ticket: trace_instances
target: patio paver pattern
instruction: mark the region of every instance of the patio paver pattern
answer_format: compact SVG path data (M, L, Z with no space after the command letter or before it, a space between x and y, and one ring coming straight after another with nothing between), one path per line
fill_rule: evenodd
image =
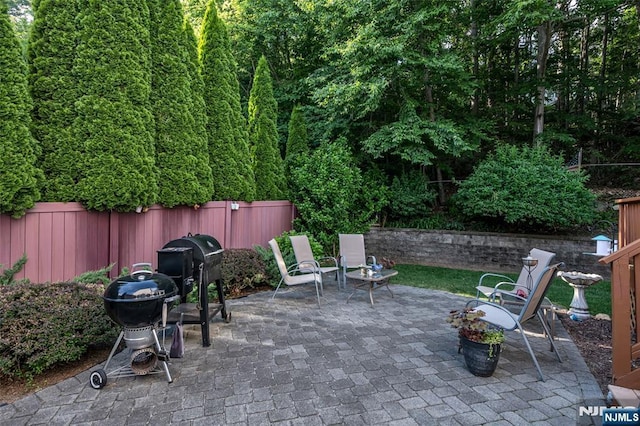
M444 321L450 309L463 308L466 298L439 291L392 285L395 298L383 291L377 294L375 307L370 306L367 292L358 292L346 303L350 291L340 291L329 281L319 310L313 286L287 289L271 300L272 291L227 301L233 318L227 325L218 316L211 322L211 347L202 348L199 326L185 326L185 357L169 362L174 383L168 383L164 374L110 379L105 389L95 390L89 386L90 370L0 408L0 424L5 425L157 425L170 424L193 425L355 425L374 424L397 425L467 425L596 424L600 419L577 415L579 406L604 405L603 395L576 347L560 324L556 327L563 364L558 362L542 335L529 338L547 380L538 382L535 368L518 333L509 332L495 375L488 378L474 377L466 368L462 354L457 353L457 332ZM115 357L112 364L129 362L122 352Z

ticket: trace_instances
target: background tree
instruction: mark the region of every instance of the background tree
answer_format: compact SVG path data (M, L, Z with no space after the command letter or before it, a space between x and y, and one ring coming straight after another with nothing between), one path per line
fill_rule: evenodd
M215 0L211 0L205 15L199 47L199 52L205 91L205 100L207 108L208 124L207 126L210 158L215 185L214 199L229 199L251 201L255 200L255 184L251 162L245 118L242 113L235 63L229 48L228 37L224 23L218 18Z
M72 127L75 117L75 102L78 96L77 89L77 81L74 74L74 64L76 41L76 16L78 12L78 3L74 0L43 0L33 5L38 6L32 26L28 49L29 69L29 85L34 107L32 111L32 133L41 145L42 151L38 162L45 175L42 191L44 201L76 201L77 191L76 185L80 179L82 170L78 165L82 163L83 151L83 144L81 140L74 138Z
M148 0L151 16L152 30L151 34L152 46L152 81L151 102L155 120L155 143L156 163L159 174L162 178L158 180L159 191L157 200L165 206L170 207L177 205L196 205L211 200L213 181L208 159L206 143L200 137L193 114L193 103L190 78L188 57L183 40L183 24L184 18L179 0ZM199 168L201 174L209 178L202 181L198 179Z
M273 94L272 82L266 58L262 56L259 61L253 81L248 105L249 119L249 133L255 157L254 169L256 182L256 195L258 200L278 200L286 197L286 183L283 162L278 145L277 120L277 104Z
M307 130L307 126L302 107L300 105L296 105L291 114L288 129L288 134L285 155L285 173L287 177L290 177L290 169L295 166L297 157L308 155L309 152Z
M29 130L31 102L28 94L27 71L21 52L21 48L10 21L5 3L0 1L0 213L8 213L15 217L21 217L39 199L38 180L42 178L42 172L35 166L37 155L37 145Z
M149 101L151 82L151 70L149 28L149 11L144 0L117 0L106 2L83 0L78 19L80 23L76 60L74 68L78 81L77 117L74 124L75 137L85 142L85 159L83 163L83 177L79 184L80 199L89 209L128 211L153 204L157 199L158 188L154 156L154 127Z

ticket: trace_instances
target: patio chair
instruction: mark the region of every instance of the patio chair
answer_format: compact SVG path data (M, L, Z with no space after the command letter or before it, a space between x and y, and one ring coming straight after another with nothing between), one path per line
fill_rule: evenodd
M540 380L545 381L539 364L523 328L523 324L537 316L542 325L546 336L551 345L551 349L556 355L559 362L562 362L561 358L547 325L542 315L540 307L544 300L550 285L558 269L564 264L558 263L547 267L542 270L525 300L521 310L517 313L512 312L503 306L495 303L483 301L477 298L468 302L466 306L482 311L486 314L479 319L507 331L519 330L524 342L537 370L538 374Z
M342 270L342 281L346 289L346 274L348 269L355 269L367 264L370 259L372 264L377 264L375 256L367 256L365 252L364 238L363 234L339 234L339 263Z
M523 266L516 281L505 275L490 273L486 273L482 275L476 288L477 292L476 299L482 294L494 303L496 300L503 305L508 304L520 307L524 302L531 289L532 284L536 282L544 271L545 268L552 262L555 257L555 253L533 248L528 255L529 257L537 260L537 265L534 267ZM540 307L551 331L551 337L555 336L556 307L546 296ZM484 282L496 279L500 281L491 286Z
M308 238L306 235L297 235L293 236L289 236L298 266L300 272L307 273L313 272L316 265L319 267L321 274L335 272L336 280L338 284L338 288L341 288L338 263L337 259L333 257L325 257L315 258ZM322 266L323 263L331 263L331 266Z
M302 272L297 263L287 268L280 249L275 239L271 239L269 243L275 258L281 277L277 287L270 299L274 299L282 283L288 286L294 286L313 283L315 285L318 303L320 308L320 297L322 294L322 277L319 267L315 261L307 263L303 270L312 272Z
M493 273L487 273L482 275L476 288L478 297L482 294L489 299L504 298L512 298L519 299L526 298L532 284L536 282L545 269L551 262L555 256L555 253L533 248L529 253L530 257L537 260L538 264L530 269L526 266L523 266L516 281L507 276ZM496 279L501 280L492 286L485 283L485 280Z

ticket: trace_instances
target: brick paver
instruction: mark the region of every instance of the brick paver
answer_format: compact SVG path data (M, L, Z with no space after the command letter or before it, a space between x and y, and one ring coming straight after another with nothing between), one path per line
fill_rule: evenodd
M401 425L448 424L598 424L598 419L578 418L578 406L605 403L599 388L561 324L557 323L558 345L564 362L559 364L543 338L533 334L530 339L547 380L540 382L520 336L510 331L496 373L490 378L475 377L467 371L462 354L458 354L456 332L444 321L449 310L462 307L467 299L442 292L395 285L393 299L388 292L376 292L374 308L370 305L367 292L358 292L346 303L349 292L341 291L329 281L319 309L312 286L282 291L272 302L270 291L227 302L233 317L228 325L216 316L211 325L211 347L202 348L199 326L185 326L185 357L169 362L174 383L167 383L164 374L109 379L106 388L95 390L88 385L90 370L0 408L0 425L54 424L58 425L149 424L219 425L236 424L280 424L284 425L369 424ZM129 363L126 352L116 355L111 365Z

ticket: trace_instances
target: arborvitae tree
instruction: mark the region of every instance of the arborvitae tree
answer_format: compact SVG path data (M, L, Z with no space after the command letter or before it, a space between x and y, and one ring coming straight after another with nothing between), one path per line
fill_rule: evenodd
M277 104L273 94L272 82L266 58L262 56L258 62L250 94L248 107L249 117L249 132L255 156L254 168L256 183L256 193L257 199L266 200L273 200L284 199L286 192L286 187L283 161L278 147L277 118Z
M151 83L151 71L149 25L149 11L145 0L114 0L110 1L82 0L83 4L78 17L79 27L75 72L78 82L77 117L74 123L74 134L85 144L85 159L83 163L83 176L79 184L81 201L90 209L128 211L153 204L157 199L158 188L154 155L154 131L149 99Z
M214 197L218 199L233 199L251 201L255 198L255 189L246 130L246 122L242 114L235 62L230 51L228 35L224 23L218 18L215 0L209 3L204 19L199 47L200 60L205 88L205 100L207 107L208 123L207 127L210 158L215 185Z
M152 20L152 83L151 102L156 126L155 143L156 163L160 178L158 182L159 189L158 201L166 207L172 207L178 205L195 205L211 200L211 171L208 161L204 163L196 156L203 147L196 145L201 142L195 127L192 104L188 65L183 39L182 28L184 17L179 0L147 0ZM209 178L206 186L198 180L197 172L200 167L205 167L204 175L208 172Z
M76 82L73 72L76 38L76 16L78 12L78 5L76 0L44 0L33 3L37 8L32 26L28 50L28 55L30 71L29 78L30 89L33 100L32 121L32 132L43 148L38 163L45 175L42 191L44 201L75 201L77 196L76 185L80 179L82 155L82 141L73 137L72 126L75 116L75 108L74 104L77 99Z
M193 144L194 154L198 159L199 167L195 170L196 176L201 185L207 190L208 196L208 200L212 200L215 186L210 165L207 130L207 122L206 105L204 99L204 85L200 70L198 55L197 41L193 29L186 18L183 23L182 34L181 40L183 44L184 61L187 67L187 71L189 75L190 91L191 93L189 106L194 122L194 137Z
M300 105L296 105L293 109L291 115L288 127L288 135L285 158L285 162L288 163L296 156L301 155L308 154L309 150L307 132L307 126L303 111Z
M21 217L40 197L38 182L42 177L42 172L36 167L37 145L29 130L31 102L28 92L27 69L22 54L20 44L15 34L8 15L6 3L0 0L0 213L8 213L15 217Z

